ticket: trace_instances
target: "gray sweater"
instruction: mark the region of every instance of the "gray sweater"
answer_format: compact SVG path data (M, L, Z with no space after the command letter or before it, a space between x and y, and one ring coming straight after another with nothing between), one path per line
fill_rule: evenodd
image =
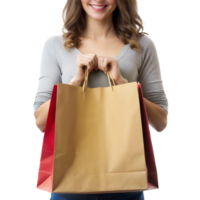
M137 40L141 48L141 52L139 52L130 48L130 44L126 44L121 51L115 58L118 62L119 66L122 76L130 82L136 81L140 83L143 91L143 96L150 101L159 105L164 109L168 111L168 102L163 86L161 77L161 73L157 53L155 46L153 42L147 35L143 35L140 39ZM35 114L40 105L41 105L45 102L51 98L53 87L55 85L59 82L61 83L68 84L75 74L76 64L76 58L78 54L82 54L77 48L69 49L69 52L65 50L63 46L64 40L61 35L56 35L58 36L53 36L47 39L44 45L42 55L40 67L40 73L38 81L38 85L33 106ZM98 87L109 87L109 83L106 74L99 70L93 70L90 74L88 78L88 83L87 87L93 88Z

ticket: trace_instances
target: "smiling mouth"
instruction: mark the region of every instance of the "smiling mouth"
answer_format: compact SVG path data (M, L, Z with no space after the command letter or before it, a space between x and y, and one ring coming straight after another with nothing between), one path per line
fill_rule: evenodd
M100 6L89 4L91 6L98 9L103 9L101 8L107 7L107 5L103 6L104 5Z

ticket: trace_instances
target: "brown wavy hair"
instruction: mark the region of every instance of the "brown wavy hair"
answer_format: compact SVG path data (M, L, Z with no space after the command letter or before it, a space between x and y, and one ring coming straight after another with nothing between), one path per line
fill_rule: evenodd
M115 30L118 37L124 44L131 43L131 49L136 49L134 50L140 51L139 45L136 40L142 35L145 34L150 35L143 31L143 22L138 13L137 0L116 0L117 4L116 8L113 12L113 21ZM68 0L63 10L62 15L63 20L64 24L62 28L63 35L62 35L65 41L64 43L64 47L68 52L68 48L78 47L78 42L82 40L78 38L82 35L82 33L86 26L86 15L85 11L82 6L81 0ZM67 32L64 31L67 30ZM142 32L139 31L142 30Z

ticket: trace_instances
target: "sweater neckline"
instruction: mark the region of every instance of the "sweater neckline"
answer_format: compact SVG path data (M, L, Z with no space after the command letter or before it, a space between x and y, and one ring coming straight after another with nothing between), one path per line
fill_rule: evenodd
M114 56L114 59L119 60L125 53L128 49L130 45L129 43L127 44L125 44L121 51L119 53L115 58ZM74 48L74 52L75 50L76 54L84 54L80 51L75 47Z

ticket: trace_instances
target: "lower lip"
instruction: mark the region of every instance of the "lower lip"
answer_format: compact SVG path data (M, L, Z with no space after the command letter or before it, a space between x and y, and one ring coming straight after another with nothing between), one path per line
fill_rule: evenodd
M100 11L104 10L107 6L102 8L94 8L94 7L90 5L91 8L96 11Z

